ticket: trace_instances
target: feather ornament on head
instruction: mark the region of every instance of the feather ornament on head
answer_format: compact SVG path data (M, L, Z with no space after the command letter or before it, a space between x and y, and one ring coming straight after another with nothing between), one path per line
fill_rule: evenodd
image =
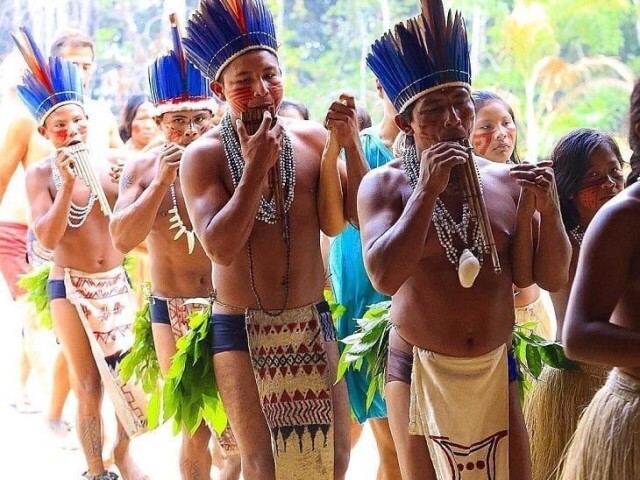
M457 10L454 15L450 9L445 17L442 0L421 0L421 14L398 24L394 28L375 41L367 58L367 64L373 72L399 113L403 113L417 99L436 89L453 86L461 86L471 90L471 70L466 28L462 15Z
M25 61L27 68L22 79L22 83L17 86L18 95L35 118L39 125L43 125L46 119L55 109L67 104L77 104L84 109L83 103L82 80L77 67L71 62L58 57L51 57L46 61L27 28L21 27L18 33L12 36Z
M157 58L149 67L149 81L152 100L156 108L156 116L169 112L207 109L213 112L214 108L211 91L207 80L195 66L185 58L178 20L175 14L170 15L173 48L167 53Z
M191 16L186 27L187 33L184 43L187 56L210 80L218 80L225 67L240 55L252 50L266 50L276 55L278 47L273 16L263 0L201 0L197 10Z

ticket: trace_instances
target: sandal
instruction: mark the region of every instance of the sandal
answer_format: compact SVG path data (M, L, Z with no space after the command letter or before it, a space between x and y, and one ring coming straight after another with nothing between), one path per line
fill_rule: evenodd
M96 475L90 476L89 477L88 472L84 472L82 475L81 480L117 480L120 478L119 477L116 473L108 471L105 471L104 473Z

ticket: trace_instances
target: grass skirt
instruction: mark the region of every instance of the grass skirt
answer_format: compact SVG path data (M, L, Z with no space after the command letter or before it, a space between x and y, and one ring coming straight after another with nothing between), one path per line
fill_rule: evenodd
M525 421L530 437L533 480L549 480L556 470L566 446L574 432L581 412L589 403L598 389L603 385L607 372L605 368L582 364L580 370L561 370L545 366L538 380L534 382L533 390L525 397L524 408Z
M563 462L560 479L565 480L587 479L592 480L640 480L640 380L623 372L616 368L611 371L604 387L599 390L582 416Z

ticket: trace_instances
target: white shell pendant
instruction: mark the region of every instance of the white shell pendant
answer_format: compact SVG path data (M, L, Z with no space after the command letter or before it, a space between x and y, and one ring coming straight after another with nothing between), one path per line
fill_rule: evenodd
M481 266L479 261L469 249L464 249L459 258L458 275L461 286L465 288L469 288L472 287L479 273Z

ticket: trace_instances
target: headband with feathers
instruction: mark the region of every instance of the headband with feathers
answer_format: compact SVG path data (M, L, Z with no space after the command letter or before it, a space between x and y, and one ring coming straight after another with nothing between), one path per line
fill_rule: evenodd
M367 57L367 64L373 72L399 113L403 113L411 104L424 95L436 89L451 86L462 86L470 90L471 82L471 70L467 34L463 17L459 11L453 14L451 9L445 17L442 0L421 0L421 14L396 25L393 31L388 31L372 45L371 51Z
M28 67L24 74L21 84L17 86L18 94L21 99L35 118L39 125L43 125L47 117L57 108L67 104L76 104L84 109L81 77L77 67L71 62L58 57L50 57L47 62L35 42L29 31L26 27L21 27L18 33L12 36Z
M192 15L187 24L187 35L184 41L185 50L189 59L211 80L218 80L221 73L228 64L239 56L251 50L265 50L277 54L277 41L274 22L271 12L262 0L200 0L199 7Z
M173 49L156 59L149 67L149 81L152 100L156 108L156 115L174 111L209 109L213 112L212 94L207 81L196 67L185 58L177 16L171 13L170 17L171 25Z

